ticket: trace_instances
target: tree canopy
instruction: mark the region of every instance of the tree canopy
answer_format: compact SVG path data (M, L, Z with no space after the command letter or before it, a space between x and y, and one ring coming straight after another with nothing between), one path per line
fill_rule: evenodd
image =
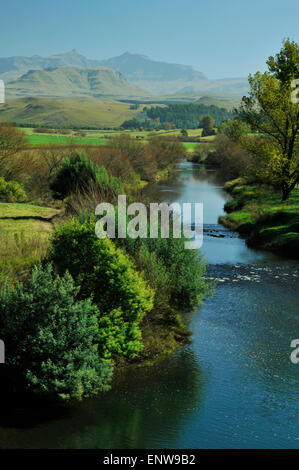
M243 139L242 143L250 150L254 157L254 169L256 176L264 182L269 183L281 189L282 193L282 199L286 200L299 181L299 144L298 140L299 130L299 105L293 98L293 86L294 80L299 78L299 47L297 43L286 38L279 53L267 60L268 71L264 73L258 72L254 75L249 75L250 92L248 97L243 97L241 105L238 111L239 118L248 123L253 131L259 134L259 138Z

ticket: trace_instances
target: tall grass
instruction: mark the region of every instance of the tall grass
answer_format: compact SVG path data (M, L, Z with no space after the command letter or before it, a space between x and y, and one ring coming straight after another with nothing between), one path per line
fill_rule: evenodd
M49 246L49 236L46 234L35 234L15 233L4 231L0 231L0 282L6 277L13 283L17 281L24 281L29 274L33 265L37 262L42 259L45 255Z

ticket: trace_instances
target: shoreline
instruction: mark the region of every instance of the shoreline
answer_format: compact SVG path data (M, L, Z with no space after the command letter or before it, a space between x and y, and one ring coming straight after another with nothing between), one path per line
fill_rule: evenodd
M250 184L242 178L238 178L228 182L224 186L224 190L231 195L232 200L227 202L224 207L227 215L218 217L219 222L227 228L238 233L244 237L249 247L264 249L294 259L299 259L299 188L294 189L287 201L281 202L281 193L268 186L264 185L259 186L254 184Z

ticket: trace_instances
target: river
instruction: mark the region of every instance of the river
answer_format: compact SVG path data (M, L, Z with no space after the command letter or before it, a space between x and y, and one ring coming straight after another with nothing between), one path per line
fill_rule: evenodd
M49 410L46 415L37 408L31 408L30 413L19 406L6 420L0 419L0 448L7 448L250 448L299 448L298 405L298 378L299 366L290 362L291 340L299 337L298 320L298 294L299 262L283 259L266 252L249 249L242 239L217 224L218 215L223 214L223 206L228 197L215 178L215 173L197 165L185 162L181 164L175 177L150 187L152 201L181 202L204 202L204 241L202 249L210 265L210 275L218 280L213 297L207 299L198 311L187 315L186 319L193 334L193 342L179 349L172 355L161 360L152 367L131 369L116 379L113 390L103 396L80 403L67 410Z

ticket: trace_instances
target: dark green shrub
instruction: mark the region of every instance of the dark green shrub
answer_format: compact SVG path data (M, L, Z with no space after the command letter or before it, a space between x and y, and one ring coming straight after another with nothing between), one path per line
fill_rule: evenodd
M26 202L27 200L27 196L25 191L23 187L18 183L14 181L7 181L2 177L0 177L0 202L15 203L19 203Z
M110 200L114 199L118 194L122 192L122 185L119 179L114 177L110 176L104 167L100 167L92 162L87 156L85 152L78 152L77 154L65 159L62 165L59 169L50 185L50 188L57 199L63 199L74 192L86 192L91 184L99 186L101 189L103 196Z
M98 326L97 319L99 315L97 307L92 304L90 299L78 301L76 297L78 293L78 289L74 284L72 277L67 273L62 277L54 277L52 267L49 263L44 269L40 265L34 269L27 289L21 283L13 290L7 283L3 284L0 290L0 324L1 336L5 342L7 354L6 363L19 374L26 389L41 395L57 396L63 399L73 398L78 399L92 395L108 388L108 383L112 373L111 363L99 357L98 350Z
M153 305L153 293L144 280L142 274L137 272L131 260L121 249L117 249L110 239L98 239L95 234L95 224L91 222L80 223L76 218L61 227L55 234L52 243L51 259L55 264L60 274L68 270L80 287L80 298L87 298L93 295L94 302L99 306L101 314L100 323L100 336L101 345L105 350L107 357L112 354L118 354L130 357L136 356L142 350L141 336L139 325L143 315L151 310ZM107 329L101 332L101 327Z

